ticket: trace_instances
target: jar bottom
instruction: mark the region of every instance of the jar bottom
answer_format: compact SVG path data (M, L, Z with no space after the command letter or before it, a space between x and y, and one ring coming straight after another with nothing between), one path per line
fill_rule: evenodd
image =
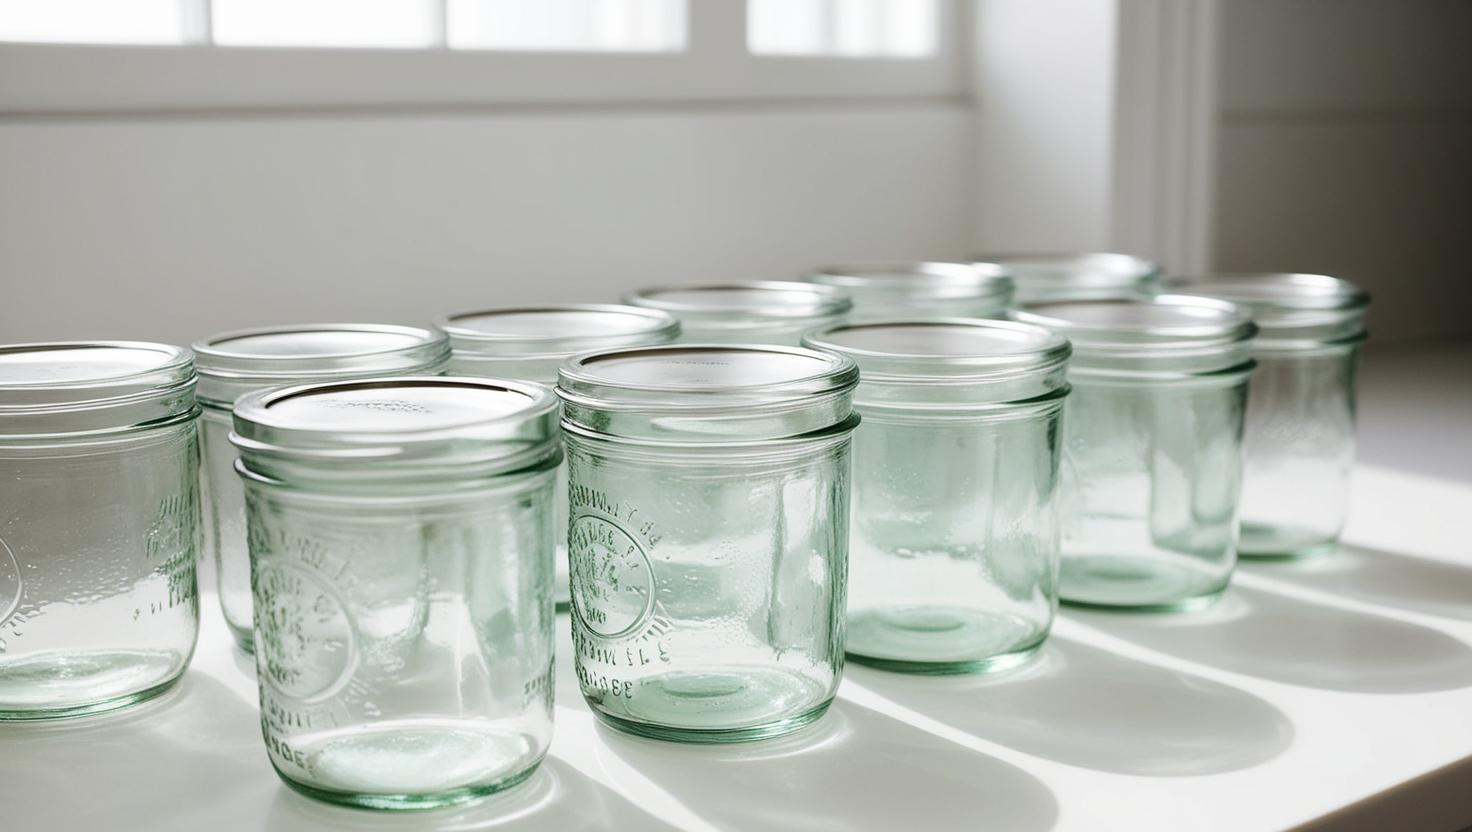
M227 627L237 648L246 654L253 655L254 651L253 630L246 628L240 628L232 624L227 621Z
M908 606L866 610L848 617L847 649L849 658L858 663L898 672L940 675L1000 671L1020 665L1038 649L1047 634L1047 628L1021 616L995 613L971 608L940 606Z
M314 781L307 783L277 768L277 773L292 788L314 798L338 804L377 809L426 809L463 803L510 787L527 778L542 760L535 739L517 731L468 729L463 721L414 720L374 726L334 730L292 739L292 749L302 755Z
M1060 565L1060 601L1073 606L1153 612L1187 611L1209 607L1226 588L1231 574L1168 561L1158 557L1117 555L1064 555Z
M1240 526L1239 555L1244 557L1268 559L1296 559L1309 558L1329 553L1336 548L1337 536L1327 536L1322 532L1307 528L1277 524L1243 521Z
M181 677L188 660L187 654L163 650L132 650L53 651L0 661L0 720L31 720L68 718L111 711L145 701L167 691Z
M833 698L828 688L799 673L779 669L738 667L665 673L640 680L632 696L590 703L599 717L623 732L656 739L692 743L722 743L752 741L784 735L807 726L825 713Z

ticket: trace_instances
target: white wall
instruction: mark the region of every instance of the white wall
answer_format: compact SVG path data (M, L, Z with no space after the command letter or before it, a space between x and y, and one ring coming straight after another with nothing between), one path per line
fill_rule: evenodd
M179 343L222 329L279 322L334 320L425 322L435 313L537 301L606 301L642 284L746 278L783 278L827 262L877 258L962 256L972 249L973 115L963 102L928 100L894 104L662 106L641 111L595 109L356 114L227 114L57 117L0 119L0 342L71 338L140 338Z
M1472 335L1472 259L1468 255L1472 172L1472 4L1463 0L1222 0L1222 116L1219 148L1216 259L1222 269L1319 271L1349 278L1367 287L1375 297L1370 322L1377 340Z

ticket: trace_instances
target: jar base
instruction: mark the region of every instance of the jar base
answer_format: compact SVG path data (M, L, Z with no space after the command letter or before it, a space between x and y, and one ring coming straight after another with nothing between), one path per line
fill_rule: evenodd
M103 713L131 706L155 697L173 687L182 676L187 659L169 651L114 650L110 651L61 651L0 662L0 721L65 719Z
M227 626L230 632L233 641L236 647L244 653L248 655L254 655L254 649L253 632L250 628L242 630L227 622Z
M1019 665L1035 652L1046 636L1046 629L1020 616L999 614L963 607L911 606L860 611L848 617L848 658L858 663L897 672L937 675L999 671Z
M604 723L622 732L650 739L691 744L726 744L757 741L779 737L793 733L811 725L826 713L833 701L829 699L801 713L761 725L734 728L708 729L659 725L618 717L594 707L593 711Z
M1073 607L1146 612L1171 612L1195 610L1210 606L1224 592L1230 577L1210 574L1200 569L1169 562L1156 557L1108 555L1064 556L1060 569L1060 602Z
M404 810L426 809L459 804L509 788L527 778L542 760L534 751L538 744L528 735L502 730L480 730L454 725L418 721L335 731L293 740L292 751L306 761L318 783L305 783L276 767L278 775L292 788L311 797L328 802L371 809Z
M1304 528L1264 523L1243 522L1240 527L1238 552L1241 557L1257 559L1292 560L1311 558L1330 553L1336 548L1337 542L1335 538L1325 539L1323 533Z

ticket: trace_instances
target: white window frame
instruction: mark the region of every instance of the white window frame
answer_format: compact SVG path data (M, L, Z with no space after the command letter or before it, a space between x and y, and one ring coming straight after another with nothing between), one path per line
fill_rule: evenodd
M969 3L964 0L938 0L937 54L926 58L751 55L746 46L746 0L690 0L687 14L689 34L685 51L653 53L471 51L442 49L264 48L196 46L133 46L0 43L0 114L16 114L451 107L698 102L825 99L960 98L968 96Z

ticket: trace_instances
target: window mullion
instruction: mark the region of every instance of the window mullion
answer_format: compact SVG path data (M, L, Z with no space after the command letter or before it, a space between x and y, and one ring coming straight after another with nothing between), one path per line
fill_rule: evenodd
M184 45L199 46L208 46L213 44L212 20L212 0L179 0Z

